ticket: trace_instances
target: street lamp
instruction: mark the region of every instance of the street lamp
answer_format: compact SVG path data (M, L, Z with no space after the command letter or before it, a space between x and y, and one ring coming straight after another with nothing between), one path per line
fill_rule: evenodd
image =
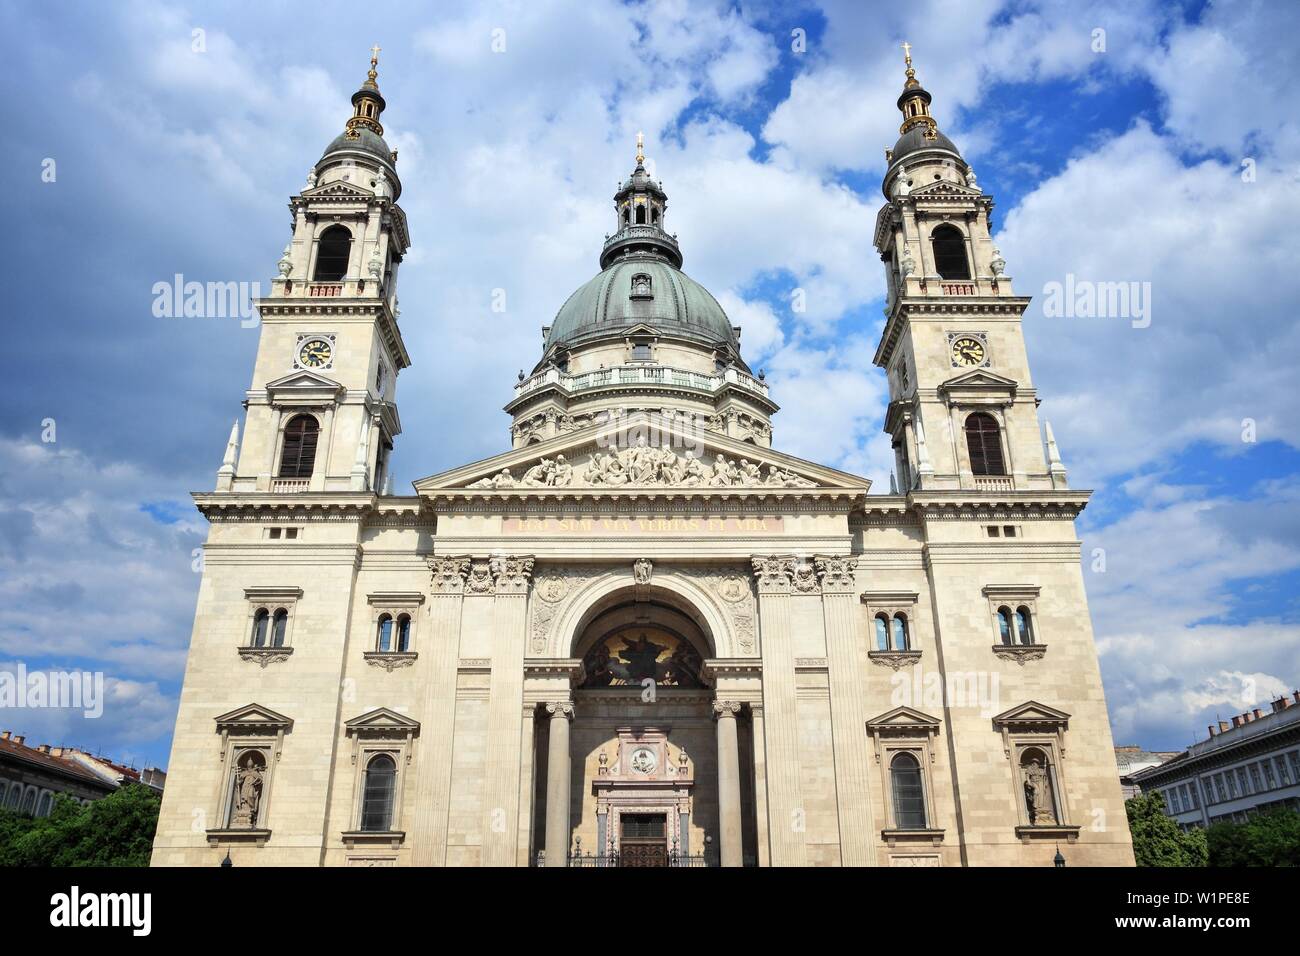
M1066 861L1059 849L1059 845L1058 844L1053 862L1055 868L1064 868L1066 865Z

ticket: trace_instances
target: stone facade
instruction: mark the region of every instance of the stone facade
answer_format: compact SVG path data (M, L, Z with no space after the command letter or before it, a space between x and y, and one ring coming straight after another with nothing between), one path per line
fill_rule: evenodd
M678 243L662 229L668 199L641 162L615 196L616 225L590 287L628 301L594 320L566 304L534 371L514 390L510 450L416 482L413 496L383 492L386 451L398 432L394 380L408 362L397 321L395 273L407 243L394 162L373 127L331 145L294 201L294 237L273 296L258 304L266 320L243 438L233 431L215 491L194 496L211 529L154 858L156 865L211 865L229 852L236 865L975 865L1049 865L1059 846L1074 866L1133 863L1073 527L1089 493L1069 489L1049 430L1045 455L1019 322L1024 308L988 239L988 201L958 152L908 110L924 99L909 65L903 138L891 158L877 240L892 288L877 364L887 370L901 490L872 494L869 480L780 452L766 385L740 358L739 335L709 295L683 276ZM343 278L315 282L327 229L342 223L353 231ZM948 280L953 248L933 232L956 223L964 230L968 279ZM377 122L381 106L373 66L352 118Z

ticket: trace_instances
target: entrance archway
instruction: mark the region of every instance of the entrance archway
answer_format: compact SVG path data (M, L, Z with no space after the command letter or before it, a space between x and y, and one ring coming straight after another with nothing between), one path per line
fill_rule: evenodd
M571 660L579 661L571 682L571 716L558 727L553 716L537 737L535 764L539 769L535 797L541 804L566 795L554 787L551 760L567 762L568 813L563 835L555 834L554 806L535 816L534 845L546 847L547 865L564 865L550 856L563 851L567 865L634 866L700 866L720 863L719 728L714 715L715 692L706 661L714 656L714 639L705 614L674 589L638 585L604 591L576 617L568 646ZM747 714L726 713L732 750L736 750L736 724L748 724ZM741 800L753 809L752 761L746 761L748 800ZM739 767L731 773L740 780L744 773Z

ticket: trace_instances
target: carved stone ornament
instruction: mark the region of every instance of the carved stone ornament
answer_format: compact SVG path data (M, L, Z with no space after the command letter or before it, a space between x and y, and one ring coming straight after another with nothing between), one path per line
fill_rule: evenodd
M653 571L653 563L648 559L643 557L634 562L633 573L635 583L641 585L646 585L650 583Z
M495 580L496 593L526 593L532 573L534 558L530 556L498 556L490 559L489 566L490 572Z
M871 662L880 666L888 667L895 671L914 665L921 657L921 651L917 650L909 651L884 651L877 650L867 652Z
M793 557L763 556L754 556L752 560L753 571L758 581L760 591L788 592L791 588L791 580L796 562Z
M471 560L467 557L455 557L429 556L428 561L432 574L432 590L436 593L455 593L464 591L466 577L470 573Z
M516 477L508 467L497 474L471 483L469 488L513 489L517 488L655 486L715 488L734 487L816 488L816 483L772 464L762 465L744 458L731 462L721 453L715 454L710 465L688 451L682 456L667 445L660 448L648 447L643 437L637 445L606 453L596 452L584 466L575 466L561 454L539 460Z
M489 594L494 592L494 577L487 561L473 561L471 565L465 584L466 591L475 594Z
M289 647L243 647L239 648L240 659L257 662L263 670L268 664L282 662L292 655L293 649Z
M1032 645L1005 645L999 644L992 647L994 653L998 658L1013 660L1022 667L1029 661L1042 659L1045 655L1047 646L1042 644Z
M712 706L713 715L715 719L725 716L735 717L740 712L742 705L739 701L729 700L715 700Z
M805 562L797 562L793 568L792 582L795 591L802 593L812 593L818 591L818 577L812 564Z
M545 704L545 709L548 715L553 718L557 717L567 719L572 719L575 715L575 711L574 704L569 701L553 701Z
M852 556L817 556L815 560L816 573L820 579L823 591L844 593L851 592L855 586L854 570L857 564L857 558Z
M408 667L413 665L418 656L417 652L384 652L370 651L364 653L363 656L367 663L373 666L381 667L390 674L394 669Z

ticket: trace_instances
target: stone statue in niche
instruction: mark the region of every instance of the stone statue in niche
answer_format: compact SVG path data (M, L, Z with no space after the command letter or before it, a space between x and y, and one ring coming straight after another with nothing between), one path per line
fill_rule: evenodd
M231 826L235 828L252 828L256 826L262 793L264 777L264 771L261 767L258 755L250 752L243 757L236 772L234 784L234 811L232 815Z
M1028 813L1031 825L1045 825L1057 823L1052 799L1050 779L1047 770L1038 758L1034 756L1024 767L1024 788Z

